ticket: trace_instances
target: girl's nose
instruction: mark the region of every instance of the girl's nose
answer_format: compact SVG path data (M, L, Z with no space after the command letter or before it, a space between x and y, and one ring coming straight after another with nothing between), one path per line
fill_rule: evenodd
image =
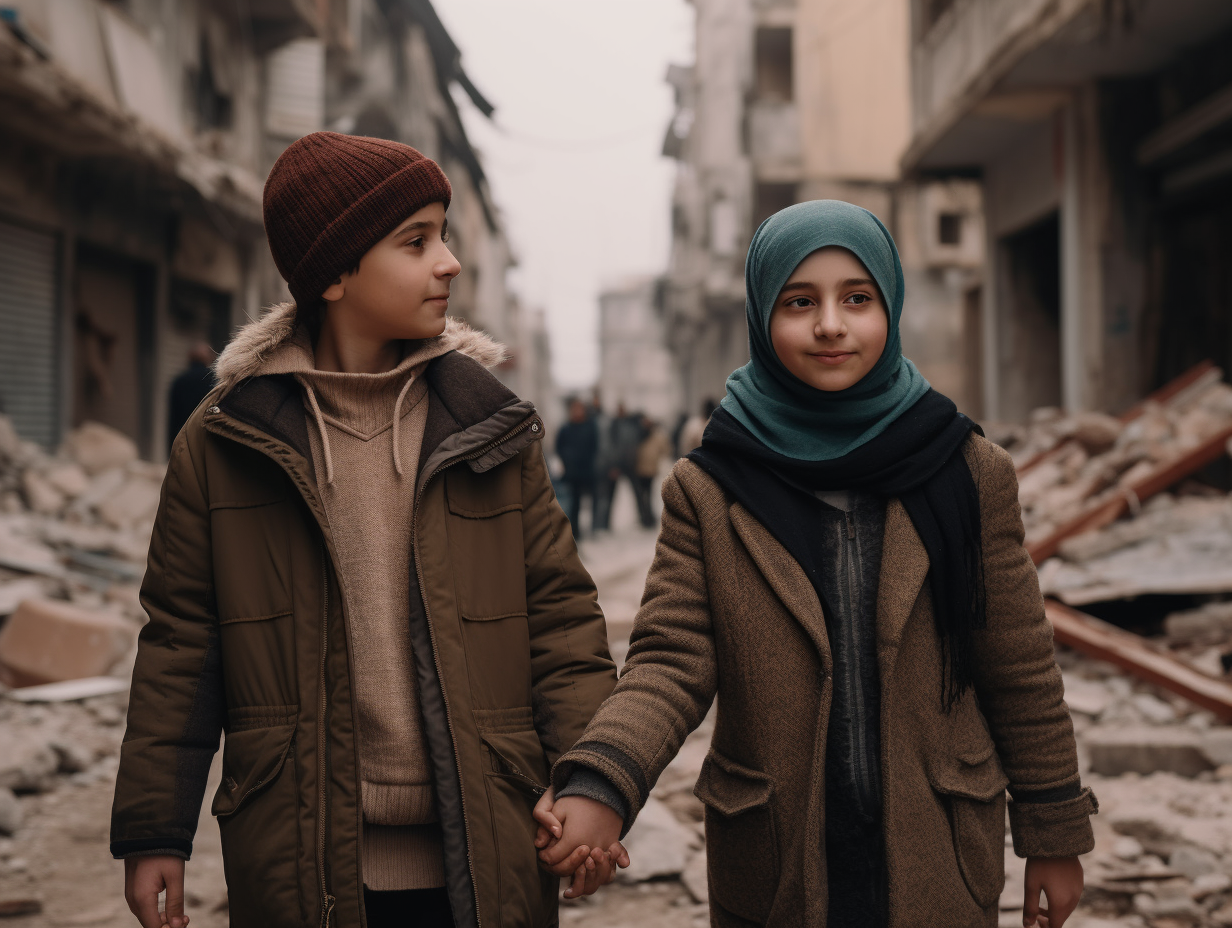
M820 339L833 339L845 334L845 323L841 313L836 306L829 304L823 304L819 308L815 329L815 335Z

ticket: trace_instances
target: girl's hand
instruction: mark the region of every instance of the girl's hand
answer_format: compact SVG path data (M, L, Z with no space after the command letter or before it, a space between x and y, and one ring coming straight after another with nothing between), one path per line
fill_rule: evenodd
M1025 875L1025 899L1023 913L1024 928L1061 928L1077 906L1082 894L1084 883L1083 869L1078 857L1052 858L1032 857L1027 860ZM1048 909L1041 909L1039 903L1041 889L1047 898Z
M533 817L538 824L537 832L534 844L537 849L543 849L552 841L561 837L563 833L562 826L552 811L554 804L554 788L549 787L536 804L533 811Z

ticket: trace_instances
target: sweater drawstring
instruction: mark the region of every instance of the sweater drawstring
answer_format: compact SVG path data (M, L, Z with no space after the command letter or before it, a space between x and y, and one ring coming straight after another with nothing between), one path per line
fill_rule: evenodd
M404 399L417 378L411 375L406 381L400 391L394 404L392 428L393 461L395 469L399 477L404 476L399 453L400 443L399 438L400 408Z
M326 473L326 485L333 485L333 467L331 449L324 418L319 406L315 393L310 383L305 378L300 381L305 390L311 408L314 414L315 422L318 429L322 445L322 450ZM397 453L395 445L395 463Z

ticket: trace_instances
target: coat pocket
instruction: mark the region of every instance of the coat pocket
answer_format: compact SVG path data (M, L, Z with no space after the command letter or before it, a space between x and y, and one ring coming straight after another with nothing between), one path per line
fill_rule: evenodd
M301 925L304 916L296 866L299 846L299 810L293 746L297 707L278 706L233 711L232 729L227 733L223 753L223 778L210 809L218 818L232 918L243 912L242 919L232 924Z
M545 789L547 770L543 749L531 720L531 711L529 707L501 710L476 710L475 715L489 764L484 776L492 826L492 838L498 861L500 926L517 926L540 923L554 909L558 880L539 868L536 849L533 844L536 828L532 815L533 806Z
M711 899L731 914L758 924L766 922L776 894L779 880L779 853L771 803L774 791L773 781L768 775L739 764L712 749L701 769L694 793L704 803L708 877Z
M980 907L988 908L996 904L1004 887L1005 878L1004 865L1006 794L1008 782L990 738L987 743L976 744L952 754L933 757L928 766L929 781L947 808L958 866L970 893Z

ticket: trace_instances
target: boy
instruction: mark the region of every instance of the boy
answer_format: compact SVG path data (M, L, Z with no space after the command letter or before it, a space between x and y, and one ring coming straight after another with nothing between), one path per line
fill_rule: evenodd
M172 451L141 597L150 619L142 633L113 810L112 854L125 860L127 901L144 928L184 928L183 878L212 756L224 730L223 780L211 807L220 824L232 926L549 925L556 921L556 881L537 869L530 812L554 762L575 741L616 680L594 587L554 497L540 448L541 419L486 371L504 357L502 347L446 315L450 283L461 269L446 245L450 185L434 161L399 143L319 131L292 144L274 165L265 188L264 217L271 250L294 298L240 332L217 363L218 386L190 418ZM166 915L158 912L158 892L166 887Z

